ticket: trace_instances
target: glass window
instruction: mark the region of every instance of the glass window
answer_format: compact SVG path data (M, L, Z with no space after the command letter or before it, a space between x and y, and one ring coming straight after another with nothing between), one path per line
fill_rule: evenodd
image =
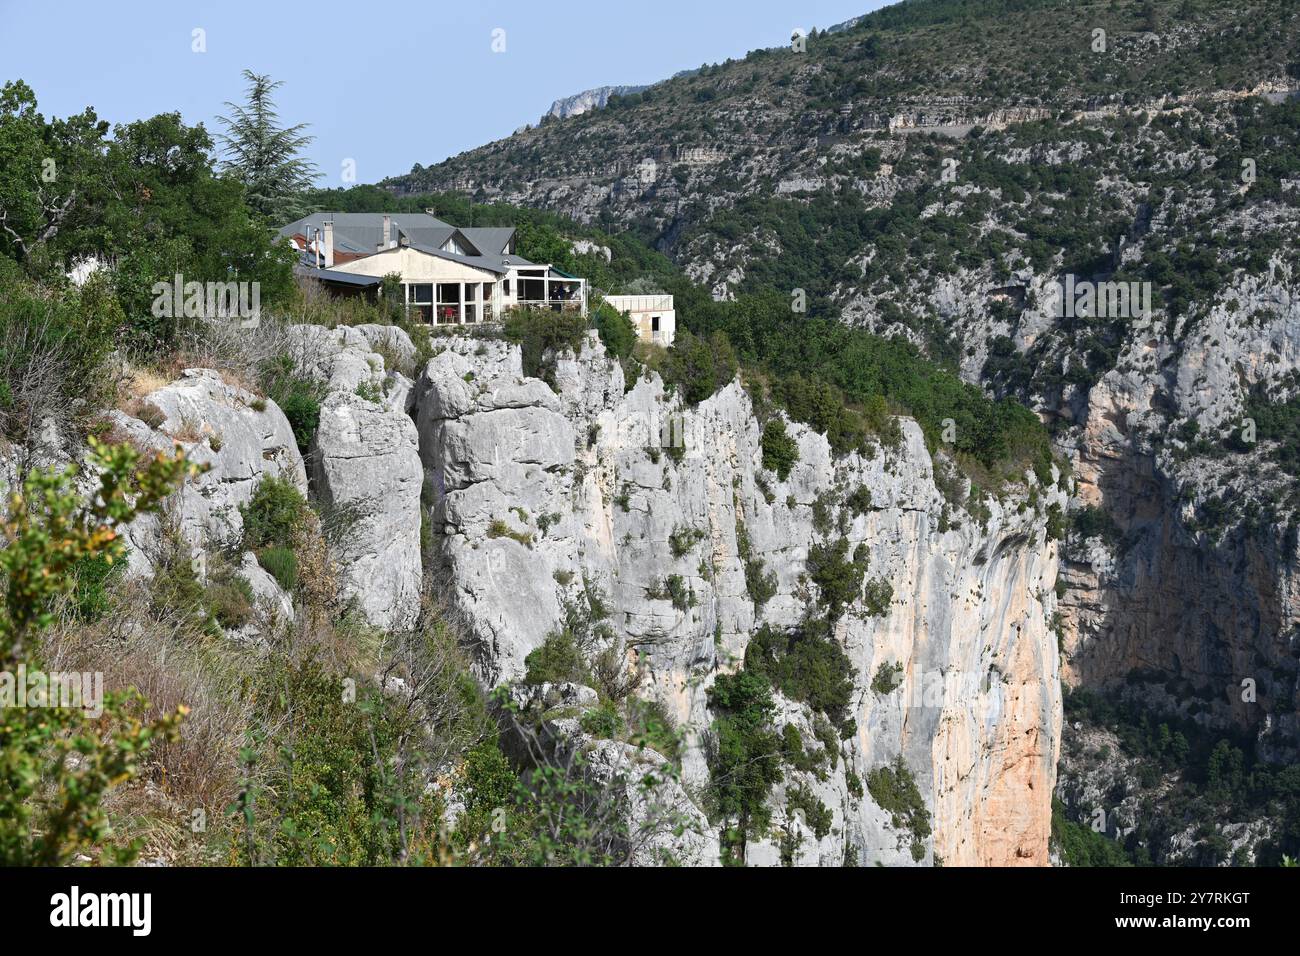
M652 320L652 331L657 332L660 330L660 316L653 316L651 322Z
M408 286L410 294L409 301L418 304L432 304L432 284L412 284Z

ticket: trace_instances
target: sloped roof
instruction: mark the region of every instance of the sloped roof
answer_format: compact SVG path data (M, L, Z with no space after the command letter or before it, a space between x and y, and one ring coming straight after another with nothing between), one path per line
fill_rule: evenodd
M396 240L403 235L412 243L440 245L456 230L454 226L425 213L365 213L319 212L301 218L280 228L278 232L281 237L287 238L295 234L310 235L313 230L323 230L326 221L334 222L334 248L354 252L374 252L382 242L384 215L390 216L393 228L390 238Z
M355 274L340 271L315 268L301 264L294 269L296 274L326 282L363 287L375 286L382 283L382 278Z
M459 230L462 235L485 256L494 256L501 255L515 233L514 227L466 227Z
M465 255L448 252L437 246L429 246L411 242L410 248L424 253L471 266L498 274L504 274L509 271L510 266L527 261L515 256L509 256Z
M534 264L518 256L504 253L515 232L514 227L475 227L457 228L428 214L319 212L301 218L280 228L277 233L285 239L297 233L306 236L323 229L327 221L334 222L334 247L336 251L369 254L376 252L383 240L383 220L385 215L390 215L393 228L390 240L404 239L409 246L423 252L503 274L508 266ZM477 252L465 255L442 251L441 247L455 234Z

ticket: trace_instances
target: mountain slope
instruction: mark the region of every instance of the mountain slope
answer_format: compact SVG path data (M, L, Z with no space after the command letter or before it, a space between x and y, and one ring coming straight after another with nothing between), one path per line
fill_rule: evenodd
M1262 766L1297 754L1300 490L1294 477L1300 430L1300 104L1295 97L1300 5L1290 0L1243 2L1068 3L1063 0L911 0L867 16L843 32L811 35L805 52L765 50L615 100L603 110L522 133L383 185L398 193L439 188L544 208L649 238L719 299L806 291L810 312L912 341L994 396L1014 396L1039 412L1075 471L1059 591L1064 680L1199 728L1208 754L1221 742ZM1171 801L1175 818L1125 839L1151 858L1163 861L1263 861L1300 848L1300 813L1270 788L1204 789L1207 776L1179 767L1195 802ZM1121 283L1137 297L1119 309L1064 307L1062 289ZM1076 819L1089 816L1083 795L1113 792L1076 779L1062 799ZM1229 840L1218 833L1223 820L1242 824ZM683 324L702 331L702 318L685 313ZM1243 822L1263 815L1266 835Z

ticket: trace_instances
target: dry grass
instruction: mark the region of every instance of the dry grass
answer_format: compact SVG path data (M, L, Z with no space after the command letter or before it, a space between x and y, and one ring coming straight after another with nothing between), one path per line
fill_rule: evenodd
M183 417L178 427L171 432L170 437L178 441L189 443L199 442L213 432L210 426L188 417Z
M145 367L133 366L128 369L125 379L124 386L127 397L143 398L166 385L173 379L160 369Z
M180 704L191 708L178 742L156 746L151 759L156 768L155 781L184 806L222 808L233 795L238 753L250 711L240 691L249 656L245 650L215 640L178 615L154 613L148 583L133 580L118 586L112 611L93 625L65 620L46 637L51 669L102 671L106 691L135 688L147 702L152 717L173 712Z
M239 863L240 823L227 812L249 780L262 796L262 813L274 813L282 772L282 746L291 745L295 731L266 695L275 693L275 678L285 668L309 659L322 662L332 673L401 680L408 710L419 715L404 748L430 766L446 770L465 749L482 739L491 728L476 723L460 682L468 666L448 611L432 597L437 588L426 588L421 628L411 635L389 635L360 623L337 599L338 578L314 514L297 549L301 567L295 619L290 624L270 616L256 618L258 634L250 644L213 634L199 615L174 596L185 592L166 582L165 560L156 579L109 580L107 611L95 621L79 620L65 600L43 639L42 654L49 670L102 672L106 692L134 688L147 703L145 717L171 713L181 704L189 708L177 741L155 744L139 777L109 793L105 803L117 844L139 840L142 860L185 866ZM214 554L207 568L212 573L221 559ZM255 756L249 764L242 757L250 747ZM204 825L195 831L196 812ZM174 539L186 559L189 551Z
M124 413L143 422L153 428L159 428L166 420L166 416L159 407L147 399L133 398L123 403L120 408Z

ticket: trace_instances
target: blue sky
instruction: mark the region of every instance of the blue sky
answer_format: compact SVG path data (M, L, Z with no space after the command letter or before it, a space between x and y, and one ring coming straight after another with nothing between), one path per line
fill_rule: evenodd
M505 136L540 117L554 99L600 85L651 83L680 70L742 56L751 49L785 43L794 27L826 27L885 5L883 0L660 0L632 3L621 0L497 0L363 3L177 0L31 2L0 0L0 83L20 77L34 88L43 114L62 116L90 107L114 123L175 111L212 129L225 101L242 98L244 67L285 80L277 98L285 121L309 123L317 139L309 152L322 171L321 185L340 186L344 160L355 160L357 182L373 182ZM192 52L194 29L205 30L206 53ZM504 30L505 52L491 50L495 29Z

